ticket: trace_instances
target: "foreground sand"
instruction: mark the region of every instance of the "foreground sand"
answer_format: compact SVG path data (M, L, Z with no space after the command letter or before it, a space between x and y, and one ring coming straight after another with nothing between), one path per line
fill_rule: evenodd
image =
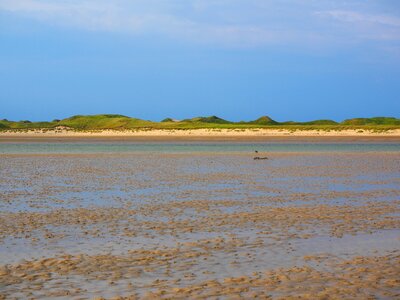
M399 299L400 276L400 156L398 152L381 153L270 153L268 161L254 161L251 155L210 153L164 154L0 154L0 295L5 299L208 299L299 299Z

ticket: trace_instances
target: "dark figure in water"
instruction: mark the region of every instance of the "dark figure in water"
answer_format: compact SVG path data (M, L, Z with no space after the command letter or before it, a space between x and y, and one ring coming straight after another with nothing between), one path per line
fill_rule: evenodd
M254 160L265 160L269 158L267 157L260 157L256 156L258 157L254 157ZM255 150L255 153L258 154L258 152L259 151Z

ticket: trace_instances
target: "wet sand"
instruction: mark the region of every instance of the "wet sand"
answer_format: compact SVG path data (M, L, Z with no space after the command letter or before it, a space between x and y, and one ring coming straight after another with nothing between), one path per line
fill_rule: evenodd
M0 299L237 299L299 299L395 299L400 297L400 154L396 152L369 153L268 153L269 161L254 161L252 155L241 153L186 153L0 154Z
M0 135L0 144L13 143L100 143L123 143L130 142L153 143L166 142L176 143L195 142L233 142L238 143L243 142L294 143L400 143L400 136L383 135L365 136L362 135L358 136L297 136L254 136L250 135L246 136L195 136L112 136L46 136L26 135Z

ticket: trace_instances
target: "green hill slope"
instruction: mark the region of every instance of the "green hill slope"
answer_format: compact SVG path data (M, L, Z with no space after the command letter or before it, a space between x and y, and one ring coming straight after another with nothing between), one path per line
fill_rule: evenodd
M361 118L349 119L339 123L332 120L317 120L306 122L298 122L292 121L282 122L278 122L267 116L263 116L253 121L231 122L216 116L202 117L198 117L177 121L171 118L167 118L160 122L153 122L116 114L101 114L99 115L77 115L61 120L54 120L50 122L31 122L27 120L19 121L0 120L0 130L10 130L39 129L49 129L59 127L67 127L76 130L99 130L112 129L117 130L143 128L150 129L184 129L207 128L258 128L262 127L279 128L293 130L310 130L314 129L323 130L339 130L355 128L370 130L386 130L394 128L400 128L400 119L389 117Z
M181 122L201 123L205 123L222 124L228 124L232 123L232 122L225 120L216 116L211 116L207 117L197 117L190 119L186 119Z
M356 118L344 120L341 124L346 125L400 125L400 119L399 119L392 117L375 117L373 118Z
M21 129L40 128L49 128L54 127L52 122L32 122L24 120L22 121L16 121L0 120L0 129Z
M172 122L173 122L175 121L171 118L166 118L162 120L161 123Z
M248 122L249 124L266 125L275 125L279 123L277 122L271 118L267 116L263 116L253 121Z
M76 129L119 129L151 126L154 122L146 121L121 115L105 114L100 115L78 115L62 120L57 123L58 126L65 126Z
M338 123L332 120L328 120L322 119L324 120L316 120L307 122L303 122L300 124L307 125L337 125Z

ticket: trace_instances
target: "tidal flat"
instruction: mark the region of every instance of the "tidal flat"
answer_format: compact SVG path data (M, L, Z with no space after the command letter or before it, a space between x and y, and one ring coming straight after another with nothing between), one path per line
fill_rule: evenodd
M0 299L300 299L399 299L400 295L400 155L399 143L388 145L325 145L311 144L298 148L286 144L272 149L259 144L240 146L222 145L223 149L190 147L184 151L180 148L156 147L152 144L138 150L110 151L105 147L93 152L93 144L85 150L63 151L45 144L28 151L19 151L33 146L0 144ZM253 160L254 156L267 156L269 160ZM257 155L249 149L259 149Z

